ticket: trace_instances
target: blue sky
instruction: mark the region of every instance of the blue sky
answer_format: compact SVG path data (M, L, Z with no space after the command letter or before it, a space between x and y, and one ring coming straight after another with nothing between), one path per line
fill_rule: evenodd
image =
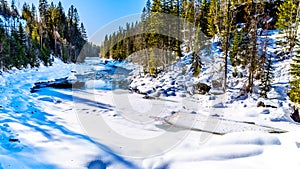
M146 3L146 0L60 0L62 3L66 12L69 7L73 4L78 10L80 16L81 22L83 22L87 30L88 37L92 37L97 31L114 21L126 16L134 14L141 13L142 10ZM24 2L31 3L38 5L39 0L15 0L20 9ZM53 0L56 5L59 1L59 0ZM48 0L48 3L51 3L53 1Z

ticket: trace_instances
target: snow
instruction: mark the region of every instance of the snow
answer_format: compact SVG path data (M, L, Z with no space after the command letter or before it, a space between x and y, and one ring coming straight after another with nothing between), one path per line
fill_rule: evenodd
M1 92L0 101L0 127L1 131L0 138L0 168L85 168L94 161L100 160L103 166L110 168L130 168L135 166L113 153L105 146L95 142L86 135L80 126L75 112L71 111L73 108L71 91L66 91L65 93L61 93L56 90L47 89L40 93L30 93L30 89L35 82L54 80L54 79L72 76L72 71L76 66L72 64L65 64L55 58L54 66L50 67L43 67L31 69L15 70L8 72L4 72L0 77L0 88ZM12 142L8 139L17 139L17 142Z
M210 144L215 145L249 145L281 145L281 143L279 139L275 136L270 135L266 135L259 132L247 132L247 136L246 134L237 132L238 133L230 133L224 136L223 136L222 140L212 140Z
M88 89L103 89L107 84L102 80L92 80L88 81L85 83L85 87Z
M204 95L191 95L194 91L194 85L200 82L211 85L212 81L221 78L218 70L222 69L221 51L213 44L211 57L203 61L204 65L200 77L195 77L188 71L182 75L182 65L186 64L185 71L190 69L191 55L187 54L182 60L174 64L168 72L159 74L157 79L150 76L140 76L139 70L130 74L130 87L154 98L146 100L143 95L123 90L111 90L111 84L105 78L87 80L84 89L62 89L44 88L35 93L29 93L35 82L46 81L67 77L72 82L78 80L75 75L93 76L96 71L114 72L113 68L134 70L136 65L110 60L98 60L94 58L87 58L88 64L77 65L71 64L65 64L55 58L53 66L30 69L14 70L0 74L0 168L148 168L244 168L249 169L282 168L287 167L292 169L300 167L300 150L298 146L300 142L300 126L290 118L291 105L286 94L289 80L289 65L291 60L278 61L274 63L275 71L275 77L272 90L269 94L269 99L262 99L255 93L251 96L243 98L237 98L240 89L245 81L245 77L231 78L232 67L230 67L228 92L220 95L214 95L215 91L222 91L217 88ZM210 134L196 129L205 129L216 132L224 132L225 135ZM264 107L256 107L259 101L278 108ZM283 133L268 133L275 129L287 131ZM244 74L248 73L241 68L237 69ZM275 52L276 48L270 48L270 52ZM276 31L270 38L276 38ZM166 121L176 125L166 124Z

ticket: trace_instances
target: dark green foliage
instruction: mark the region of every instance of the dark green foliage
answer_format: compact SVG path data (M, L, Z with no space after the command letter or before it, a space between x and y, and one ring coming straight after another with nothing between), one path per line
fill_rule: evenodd
M240 45L240 50L238 50L238 54L237 52L238 57L236 61L237 61L237 65L239 65L238 62L240 62L243 67L247 66L249 59L249 51L250 41L250 37L246 35L248 35L248 31L246 27L243 27L239 33L241 38Z
M236 78L238 75L238 73L236 67L235 67L233 72L232 75L232 76Z
M200 58L201 57L197 56L194 52L192 60L193 60L193 62L191 68L192 73L193 71L193 76L195 77L199 76L199 75L201 72L202 67Z
M143 50L139 55L143 57L144 61L139 61L145 68L146 72L152 71L171 63L176 59L167 59L175 55L179 59L182 55L181 49L184 45L186 52L195 52L195 56L202 48L203 44L200 35L202 33L209 37L217 37L219 48L224 56L225 82L226 84L229 60L234 69L233 76L240 77L237 66L247 69L247 79L243 93L253 93L254 80L261 80L262 97L266 97L266 93L270 90L270 86L272 77L271 68L271 62L267 59L267 43L259 43L260 32L259 28L265 32L272 29L276 26L281 32L295 35L295 31L286 31L293 27L297 27L296 17L298 2L291 4L291 0L279 0L267 1L261 0L257 1L253 0L202 0L198 1L190 0L148 0L146 6L143 11L141 22L132 25L127 23L126 28L122 28L117 32L106 36L104 42L101 47L101 56L120 60L126 59L130 55ZM294 47L298 40L293 36L281 40L286 47ZM171 21L168 21L158 13L161 12L182 18L182 20L175 19ZM173 52L165 52L156 53L154 58L149 52L143 49L154 49L156 48ZM194 75L196 76L200 73L201 67L195 59L193 66ZM135 30L148 30L154 33L145 33L128 37L127 35L132 35ZM159 33L162 29L170 32L173 37L177 34L176 39ZM264 23L272 18L268 24ZM257 75L262 73L262 77Z
M242 38L239 31L235 31L234 34L232 41L232 46L231 44L230 52L229 54L231 63L233 67L238 66L240 62L238 57L239 51L241 51L240 47L242 42Z
M290 82L291 88L291 90L289 94L290 100L295 103L299 104L300 102L300 79L296 79Z
M279 43L277 44L281 46L281 51L285 57L286 56L287 56L293 59L291 66L290 75L291 73L292 78L290 82L291 89L289 93L290 100L295 103L300 103L300 62L299 43L299 39L298 30L300 18L299 14L300 14L300 1L286 0L280 5L278 13L278 21L276 24L276 28L280 30L280 33L284 35L279 39ZM295 52L294 50L296 46L297 47Z
M272 66L272 59L271 58L267 59L267 60L264 65L264 71L262 73L260 79L261 77L260 89L260 93L261 97L266 98L267 98L267 94L271 89L272 86L271 85L272 81L274 77L273 70L274 70Z
M253 54L256 52L256 34L251 30L257 29L257 25L262 25L262 16L267 16L261 11L263 4L265 7L264 11L276 10L275 6L278 5L277 1L268 2L258 1L260 2L245 0L240 1L232 0L225 1L213 0L203 0L199 1L189 0L156 0L152 1L148 0L146 6L143 10L141 21L135 25L127 26L110 35L106 35L104 42L102 45L101 56L108 58L114 58L120 60L124 59L134 52L148 48L157 48L172 51L180 58L182 54L181 48L183 45L187 48L185 52L199 52L202 44L202 40L199 35L204 34L210 37L217 35L220 39L221 48L225 53L225 61L230 60L234 66L242 64L247 67L251 58L253 62L251 66L255 72L255 63L257 55ZM150 33L139 35L132 37L125 36L137 30L150 30L158 33ZM160 12L173 15L182 18L182 20L175 19L171 21L158 13ZM170 31L172 36L176 35L177 39L159 34L159 30L166 30ZM277 18L272 11L267 13L272 13L271 17ZM161 54L162 58L171 56L169 55ZM187 42L180 42L178 39L183 39ZM257 15L258 17L253 17Z
M174 61L176 56L179 58L182 57L182 53L181 48L182 43L179 39L181 38L182 32L182 23L174 16L183 16L183 9L180 1L172 0L156 0L152 1L148 0L146 6L143 10L142 18L140 22L133 24L128 23L125 28L120 28L120 30L110 35L106 35L103 43L101 47L101 56L107 58L112 58L118 60L125 60L128 56L144 49L161 49L161 52L155 51L155 54L160 57L157 58L151 57L150 52L142 54L145 56L146 61L142 61L145 69L149 71L151 67L155 67L150 70L158 69L156 68L160 67L164 67ZM186 17L187 20L195 20L193 6L193 2L189 2L188 11ZM137 30L141 31L142 30L146 31L147 33L131 36ZM173 17L166 18L161 13L173 15ZM170 36L165 35L159 32L167 32ZM190 44L190 49L192 49L192 44Z
M292 51L298 40L297 37L297 31L299 24L299 15L297 19L297 11L299 7L299 5L298 7L299 1L298 2L294 0L285 0L279 7L278 16L278 20L275 26L280 32L284 36L279 39L278 45L280 45L283 53L291 57L292 57Z
M299 104L300 102L300 49L298 48L294 57L293 58L293 63L291 65L291 70L290 72L292 76L292 80L290 82L291 88L289 96L292 102L297 103ZM299 44L296 46L299 47Z
M209 27L208 23L209 11L210 7L208 6L210 5L209 0L203 0L201 5L200 14L197 19L197 22L201 23L200 24L201 31L207 36L211 35L209 33Z
M0 21L0 69L9 69L13 67L20 68L29 66L34 67L39 66L40 61L47 66L52 64L53 60L52 55L58 56L65 62L76 62L82 48L87 42L87 33L82 22L81 24L77 10L74 6L71 6L67 15L66 15L60 1L57 6L52 1L50 5L46 0L39 0L38 10L33 4L31 6L25 2L19 14L19 12L13 0L10 8L9 8L6 0L0 0L0 14L5 19ZM99 52L99 47L91 44L93 50ZM85 59L83 58L91 55L81 55L81 59ZM93 53L94 57L99 55L94 52Z
M218 29L220 18L220 3L219 5L218 0L211 0L209 4L209 9L207 21L208 27L207 25L208 29L207 32L210 37L212 37L217 34L220 34L220 30Z

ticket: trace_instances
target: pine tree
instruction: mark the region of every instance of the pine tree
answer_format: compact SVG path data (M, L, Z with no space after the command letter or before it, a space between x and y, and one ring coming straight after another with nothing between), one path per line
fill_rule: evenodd
M239 31L237 29L234 33L233 39L232 40L232 44L230 50L229 56L230 58L231 64L233 67L238 66L240 62L238 56L241 49L240 50L241 41L242 39Z
M12 0L11 3L11 7L9 16L13 19L13 25L10 26L13 27L11 26L16 27L16 20L19 16L19 13L15 4L15 0Z
M231 13L230 8L231 10L231 4L230 0L227 0L224 7L226 6L226 10L222 13L225 13L223 23L224 21L224 25L223 29L221 24L220 27L223 38L221 38L222 42L222 46L225 53L225 57L224 80L224 90L226 90L227 83L228 65L228 57L230 45L230 35L232 27L232 22Z
M56 8L53 2L51 2L49 9L47 11L47 21L46 25L47 27L47 31L46 29L49 39L50 48L52 49L54 54L57 54L56 45L56 33L55 35L56 27L56 20L57 10L54 9Z
M22 66L27 67L28 59L26 57L26 35L23 27L21 23L19 25L17 39L17 43L16 41L17 45L18 55L17 57L19 62L19 66Z
M247 31L246 25L242 27L239 32L241 38L240 45L240 50L239 50L237 55L239 56L238 59L238 61L240 61L242 66L245 67L246 67L248 63L249 65L249 56L250 42L250 38L248 34L248 29Z
M4 18L4 24L3 26L6 34L8 34L8 27L10 27L6 24L9 22L10 14L10 7L9 9L8 4L6 0L1 0L0 13Z
M153 3L151 10L152 13L162 12L162 4L160 0L154 0Z
M291 69L290 74L291 72L292 80L290 82L291 89L289 95L291 101L295 103L300 103L300 52L298 51L296 55L295 55L293 59L293 63L291 65Z
M3 17L5 21L1 23L0 29L1 35L0 48L1 67L10 68L14 66L18 68L25 67L29 64L32 66L38 66L38 58L46 65L51 65L52 60L49 53L52 53L61 56L64 61L76 60L80 50L86 42L86 33L83 25L79 25L79 17L76 8L73 6L72 15L72 22L68 22L61 3L59 2L57 7L53 2L49 5L47 0L39 0L39 6L37 11L33 4L31 8L28 4L24 3L21 11L16 8L15 0L12 0L10 8L9 8L6 0L0 0L0 15ZM19 11L23 15L19 16ZM39 15L36 15L38 11ZM26 22L24 28L24 22Z
M148 17L151 11L152 5L150 0L147 0L146 4L145 11L147 15Z
M80 31L81 35L84 40L87 40L88 36L87 38L87 33L83 23L81 23L80 27Z
M297 41L296 48L297 46L295 54L292 59L292 64L290 65L291 67L290 73L292 77L291 81L290 82L291 89L289 93L290 100L295 103L299 104L300 102L300 43L298 42ZM298 39L300 37L299 33L298 35Z
M5 61L7 58L7 43L8 39L6 34L5 31L5 30L2 19L0 17L0 72L5 66Z
M7 0L1 0L0 3L1 1L0 10L0 15L4 16L5 20L10 16L10 10L8 6Z
M147 42L150 47L157 47L161 40L159 37L159 32L163 21L162 20L162 16L160 12L162 12L162 5L160 1L161 0L154 0L151 10L150 19L149 25L147 25L149 30L151 31L151 33L148 39L148 42Z
M212 37L217 34L218 35L220 35L219 24L220 26L220 5L218 0L211 0L209 6L209 10L207 22L208 22L208 31L207 31L210 37Z
M178 14L176 15L178 19L177 18L176 24L177 36L178 40L176 41L175 42L174 46L174 50L177 56L180 58L184 55L182 55L181 47L181 43L179 39L181 39L181 31L182 27L181 26L182 24L180 19L179 19L181 14L181 10L182 2L181 0L176 0L174 3L176 2L176 4L174 8L174 12Z
M42 23L46 24L47 18L46 19L47 15L48 8L49 6L47 0L39 0L39 12Z
M194 53L193 56L193 60L192 58L193 62L191 68L192 73L193 71L193 76L196 77L201 73L202 66L201 63L200 57L196 55L198 54Z
M262 72L261 78L260 89L260 93L261 97L266 98L267 98L267 94L271 89L272 85L271 84L274 77L273 73L272 60L270 57L265 63L264 68L264 72Z
M255 0L252 0L250 16L251 16L251 20L249 28L250 32L249 31L250 39L249 54L249 58L248 63L249 61L248 76L248 82L246 90L247 93L251 93L253 92L254 82L254 78L255 72L257 68L257 62L258 64L257 55L257 31L258 17L257 6L254 1Z
M209 14L209 1L207 0L202 0L202 2L200 10L200 14L197 19L200 24L201 30L206 36L209 36L208 20Z
M285 0L280 6L278 10L279 10L278 15L278 21L276 24L276 28L279 29L281 34L283 34L283 37L278 40L280 40L279 45L281 46L283 54L288 55L286 56L292 57L293 63L291 64L291 68L290 73L292 77L292 79L290 82L291 89L289 93L289 96L292 102L296 103L300 103L300 59L298 50L294 56L294 47L298 44L299 44L298 38L299 38L297 30L298 30L299 23L300 5L299 1L297 2L292 1L294 0Z
M297 40L297 33L298 25L299 19L298 21L297 15L299 12L300 8L299 1L295 3L295 0L286 0L279 6L277 16L278 14L278 20L276 24L276 28L279 30L282 35L283 33L283 37L279 39L279 44L281 47L283 53L289 55L287 56L292 57L292 53L293 49L296 44Z
M262 22L266 32L264 33L267 35L265 35L263 43L261 43L261 51L259 55L258 69L258 73L261 74L262 72L262 75L265 71L266 66L265 65L267 61L268 51L268 47L270 39L269 38L269 19L267 18L263 18Z
M150 53L149 62L149 70L148 68L150 75L157 75L158 59L156 55L155 50L152 49Z

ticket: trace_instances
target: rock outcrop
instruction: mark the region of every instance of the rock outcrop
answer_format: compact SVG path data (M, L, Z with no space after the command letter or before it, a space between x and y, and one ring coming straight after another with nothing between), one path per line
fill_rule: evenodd
M53 81L43 82L39 82L35 83L33 87L31 89L31 93L37 92L38 90L38 89L50 87L52 88L63 89L76 88L80 88L84 87L85 83L83 82L75 81L71 81L67 78L69 77L64 77L66 78L56 79Z

